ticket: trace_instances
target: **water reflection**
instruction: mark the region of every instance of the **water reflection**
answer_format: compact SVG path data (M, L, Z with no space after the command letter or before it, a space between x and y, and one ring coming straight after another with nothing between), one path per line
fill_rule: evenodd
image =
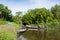
M28 40L22 35L17 39L20 40Z
M60 31L52 31L54 30L50 31L52 30L48 31L44 30L43 32L43 30L37 31L28 31L28 30L21 35L20 36L18 39L19 40L60 40Z

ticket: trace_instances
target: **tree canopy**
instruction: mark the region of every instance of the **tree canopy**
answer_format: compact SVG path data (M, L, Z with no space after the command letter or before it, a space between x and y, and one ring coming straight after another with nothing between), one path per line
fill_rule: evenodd
M60 5L58 5L56 4L55 6L51 8L51 10L53 14L55 19L58 19L59 22L60 18Z
M51 7L51 11L50 9L43 8L39 8L28 10L26 14L22 17L22 23L25 24L37 24L46 23L44 24L51 23L49 24L54 23L55 23L59 22L60 18L60 5L58 5L56 4L55 6Z
M38 24L43 22L44 23L51 21L52 21L53 17L53 16L52 12L51 12L45 8L35 8L37 9L30 10L22 17L22 21L23 23L32 24Z
M11 10L9 9L7 8L9 7L2 5L4 4L0 4L0 18L1 18L8 21L13 21L12 18Z
M16 12L16 15L14 17L11 13L11 10L7 8L9 7L2 5L4 4L0 4L0 18L1 18L8 21L13 21L17 23L21 23L22 21L22 24L43 24L41 23L45 24L50 23L51 24L52 23L56 23L60 22L60 5L57 5L57 4L52 7L50 8L52 9L41 8L37 8L28 10L22 17L22 12L20 11ZM21 19L22 19L22 20L21 21Z

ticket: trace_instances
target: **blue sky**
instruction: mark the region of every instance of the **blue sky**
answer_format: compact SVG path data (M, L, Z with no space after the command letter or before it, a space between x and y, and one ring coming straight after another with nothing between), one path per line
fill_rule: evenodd
M60 4L60 0L0 0L0 4L5 4L3 5L8 6L9 9L12 10L12 14L15 15L15 12L20 11L24 12L23 13L27 11L29 9L40 8L44 7L48 9L55 5L56 4Z

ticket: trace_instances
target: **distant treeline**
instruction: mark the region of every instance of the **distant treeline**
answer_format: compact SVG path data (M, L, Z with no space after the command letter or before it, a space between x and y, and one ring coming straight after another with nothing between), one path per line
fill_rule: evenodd
M4 4L0 4L0 19L4 19L3 20L15 22L19 24L21 23L24 24L50 24L59 23L60 21L60 5L57 5L57 4L50 8L51 9L41 8L37 8L28 10L23 16L21 11L16 12L16 15L14 16L10 13L13 12L9 9L7 8L9 7L2 5Z

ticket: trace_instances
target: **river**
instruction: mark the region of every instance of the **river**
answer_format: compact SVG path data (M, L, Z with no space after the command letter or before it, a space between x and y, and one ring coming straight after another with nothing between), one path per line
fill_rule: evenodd
M22 34L17 40L27 40Z

